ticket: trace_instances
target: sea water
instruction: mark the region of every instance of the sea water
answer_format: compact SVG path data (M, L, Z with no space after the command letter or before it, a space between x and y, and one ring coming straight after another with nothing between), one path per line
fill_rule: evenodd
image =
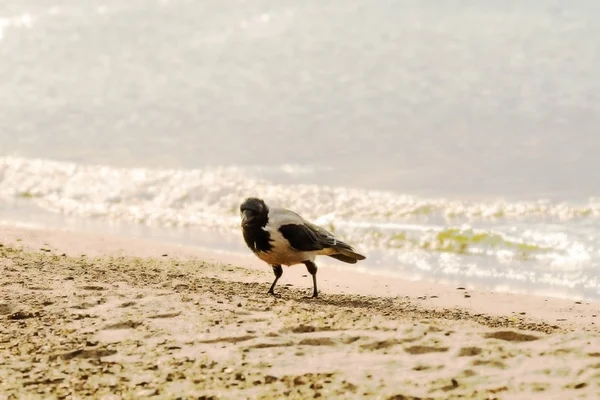
M600 3L590 0L573 3L502 1L318 1L66 0L20 0L0 3L0 217L3 221L148 236L251 256L240 237L238 204L247 196L262 196L269 204L291 208L335 233L369 257L357 267L368 272L578 298L600 299L600 180L598 176L600 136ZM327 259L320 262L342 268L358 268Z

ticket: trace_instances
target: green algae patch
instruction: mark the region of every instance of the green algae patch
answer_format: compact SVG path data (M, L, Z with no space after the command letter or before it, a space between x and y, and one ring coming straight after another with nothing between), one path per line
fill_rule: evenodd
M42 196L29 191L23 191L25 192L21 192L16 195L17 198L25 199L29 199L38 198Z
M551 251L553 249L508 238L500 234L481 231L475 231L471 229L463 230L456 228L450 228L434 233L428 232L424 235L420 232L412 236L406 232L399 232L392 235L388 243L391 248L419 248L423 250L430 251L463 254L481 254L487 250L509 250L514 252L522 259L529 259L532 254Z

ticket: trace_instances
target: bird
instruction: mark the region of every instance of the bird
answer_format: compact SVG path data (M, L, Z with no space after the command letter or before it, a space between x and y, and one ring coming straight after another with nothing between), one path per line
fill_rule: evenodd
M318 268L315 262L316 256L328 256L343 262L354 264L367 257L355 251L352 246L336 238L333 234L321 227L306 220L296 212L283 208L269 207L262 198L255 197L248 197L240 204L241 226L244 240L249 249L261 260L269 264L272 268L275 278L267 294L277 296L274 291L276 285L283 273L282 265L289 266L300 264L304 264L312 277L313 283L313 291L312 298L318 297L317 282L316 276Z

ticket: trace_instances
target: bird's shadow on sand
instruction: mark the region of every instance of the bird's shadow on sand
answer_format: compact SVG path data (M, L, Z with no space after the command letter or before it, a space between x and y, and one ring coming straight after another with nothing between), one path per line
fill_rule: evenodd
M393 308L401 311L407 303L396 298L387 297L375 297L356 295L332 294L321 294L316 299L299 290L295 290L287 289L283 294L279 294L274 299L278 300L289 301L291 300L299 303L317 305L327 305L340 307L359 308Z
M550 333L560 328L558 326L539 321L514 320L508 317L479 314L475 314L466 310L457 309L452 307L438 309L425 307L421 307L409 298L405 297L374 297L358 295L336 294L330 294L320 295L316 298L307 297L305 292L287 288L279 300L290 301L317 306L322 305L328 305L343 308L361 309L363 311L376 310L376 312L394 318L406 318L420 320L426 320L439 319L452 321L461 320L470 320L491 328L511 328L531 330Z

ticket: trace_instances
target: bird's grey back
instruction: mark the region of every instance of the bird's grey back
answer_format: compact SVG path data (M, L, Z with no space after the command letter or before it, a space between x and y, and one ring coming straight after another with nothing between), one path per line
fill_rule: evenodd
M290 210L282 208L270 208L268 214L269 224L278 227L282 225L291 224L304 224L308 222L298 214Z
M334 236L332 233L317 225L305 219L298 214L290 210L282 208L271 208L269 212L269 223L274 225L278 227L282 225L289 224L294 224L305 225L310 228L318 234L325 237L329 237L333 238Z

